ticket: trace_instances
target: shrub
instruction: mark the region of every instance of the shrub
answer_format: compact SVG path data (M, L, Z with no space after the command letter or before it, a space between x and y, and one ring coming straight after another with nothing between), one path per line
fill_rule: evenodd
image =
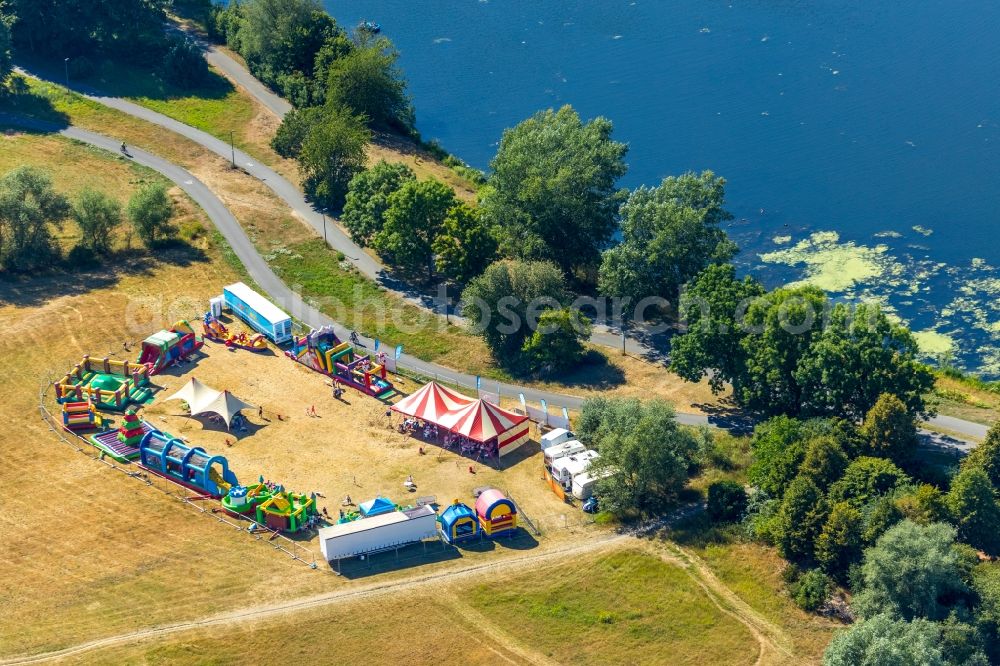
M707 511L714 522L731 522L741 520L747 508L748 500L747 494L743 486L735 481L725 480L712 483L708 488Z
M793 586L792 595L795 602L806 611L813 612L819 609L829 596L832 586L829 578L821 571L817 569L806 571Z
M169 221L172 215L173 204L168 195L165 186L158 183L146 185L133 194L127 205L127 215L140 239L149 247L170 234L172 230L169 225Z

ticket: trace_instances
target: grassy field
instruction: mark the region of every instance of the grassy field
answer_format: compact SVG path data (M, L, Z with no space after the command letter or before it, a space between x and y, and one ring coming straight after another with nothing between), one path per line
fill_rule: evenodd
M94 652L78 661L112 663L237 663L251 653L256 662L295 659L306 663L359 664L427 663L508 664L743 664L776 663L741 619L712 596L680 563L637 548L622 546L576 558L562 557L532 568L490 572L489 583L478 582L471 576L459 582L421 585L402 595L379 594L379 598L348 599L316 609L185 632L168 637Z

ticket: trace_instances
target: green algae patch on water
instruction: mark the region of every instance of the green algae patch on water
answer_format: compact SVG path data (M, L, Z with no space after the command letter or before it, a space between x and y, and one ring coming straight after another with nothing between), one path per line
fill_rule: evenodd
M877 278L892 278L897 282L902 272L902 267L888 255L888 247L884 245L871 247L849 242L841 243L839 234L833 230L814 233L790 247L758 255L764 263L805 267L805 278L787 286L814 285L829 292L844 292L861 283Z
M915 225L911 227L913 231L926 237L927 237L933 234L933 230L927 227L920 225Z
M783 245L789 243L793 238L789 235L779 235L772 238L772 243L779 245Z
M902 238L902 234L900 232L893 230L885 230L873 234L873 237L878 238L896 238L894 239Z
M948 354L954 351L957 347L954 338L951 336L933 329L925 329L927 330L916 331L912 333L921 353L927 356L940 356Z

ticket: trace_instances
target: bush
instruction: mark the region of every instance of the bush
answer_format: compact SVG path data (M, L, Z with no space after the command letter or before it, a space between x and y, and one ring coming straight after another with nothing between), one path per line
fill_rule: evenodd
M832 588L830 580L823 572L817 569L812 569L803 574L793 586L791 591L794 601L803 609L809 612L814 612L819 609L829 596Z
M712 483L708 488L707 511L714 522L732 522L741 520L747 508L748 502L748 496L743 486L735 481L725 480Z
M127 215L140 239L149 247L153 245L160 239L170 235L172 230L169 225L169 221L172 215L173 204L168 195L165 186L158 183L144 185L130 199L127 206Z
M98 191L90 189L83 189L73 207L72 215L82 233L81 245L95 254L107 253L112 247L114 232L121 221L121 206L119 202Z

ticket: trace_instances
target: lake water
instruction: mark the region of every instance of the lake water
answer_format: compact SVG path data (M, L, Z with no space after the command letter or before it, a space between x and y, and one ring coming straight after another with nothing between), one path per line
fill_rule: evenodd
M994 0L918 0L908 3L838 0L794 1L621 0L524 2L488 0L325 0L328 10L346 27L365 19L377 21L398 47L416 107L419 130L474 166L487 169L503 130L540 109L571 103L584 117L605 116L614 121L616 138L630 144L625 187L657 183L664 175L709 168L728 179L728 202L737 219L728 230L743 248L739 265L772 286L803 279L819 284L839 297L877 299L917 331L923 347L934 354L951 347L968 368L1000 375L1000 270L1000 244L996 243L1000 171L1000 4Z

